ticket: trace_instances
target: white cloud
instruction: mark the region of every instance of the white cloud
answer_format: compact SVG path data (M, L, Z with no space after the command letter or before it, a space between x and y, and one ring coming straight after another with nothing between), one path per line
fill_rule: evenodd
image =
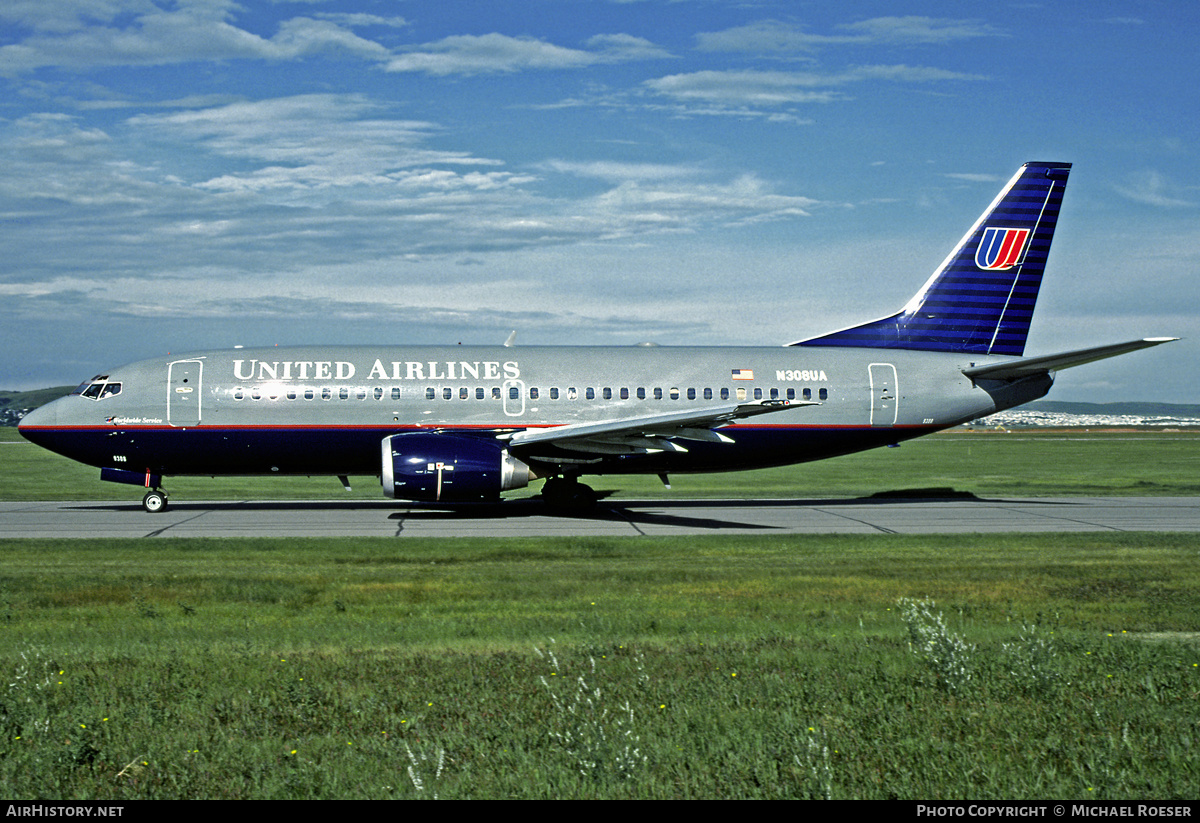
M422 72L434 75L508 73L530 70L557 70L576 69L598 64L666 57L671 55L646 40L623 34L598 35L589 39L588 44L594 50L582 50L563 47L533 37L514 37L497 33L482 35L455 35L436 42L413 47L406 53L396 57L387 63L386 70L396 72Z
M783 54L809 52L823 45L840 42L846 39L811 34L798 25L772 20L764 20L716 32L701 32L696 35L697 47L705 51L717 51Z
M653 226L662 229L690 230L697 227L697 220L735 223L746 223L808 215L811 208L820 204L815 200L804 197L776 194L765 182L753 175L746 173L727 183L706 182L646 185L633 181L624 182L594 199L598 212L622 217L615 223L625 231L646 229Z
M981 173L944 173L943 176L952 179L975 183L999 183L1005 179L997 175Z
M438 124L387 117L386 109L361 96L321 94L234 103L202 109L140 114L101 130L62 114L35 115L0 127L0 148L15 159L0 182L5 214L22 216L6 233L14 274L4 280L29 317L45 316L49 302L85 288L90 304L111 312L151 317L194 311L196 293L241 295L273 292L275 276L287 285L282 294L311 295L324 284L317 272L346 260L355 261L353 278L338 283L337 294L368 294L383 281L399 292L413 288L412 267L467 255L487 255L489 268L505 255L618 241L619 247L670 234L702 234L705 227L739 225L801 217L818 204L809 198L781 193L756 175L715 172L700 165L553 159L518 170L468 152L439 150L432 143L445 138ZM541 178L550 173L590 179L596 185L555 190ZM89 272L98 287L62 280L61 270ZM514 306L515 292L501 292L498 299ZM136 276L155 285L134 286Z
M589 38L587 45L596 50L598 62L622 62L649 59L659 59L671 57L671 53L646 39L626 34L601 34Z
M880 17L838 27L852 32L852 39L856 42L887 44L941 44L954 41L982 37L1001 36L1002 32L991 25L975 21L942 19L917 16Z
M834 89L855 83L877 80L917 83L984 79L980 76L928 67L897 65L869 65L853 67L837 72L802 71L712 70L672 75L644 82L645 87L657 93L682 101L704 102L724 106L772 107L808 103L829 103L843 98L842 94Z
M8 0L0 6L0 19L32 30L46 32L61 32L75 31L97 22L104 23L110 22L123 14L138 14L153 11L156 7L148 0Z
M953 20L914 16L899 17L880 17L836 27L850 34L813 34L800 25L774 20L764 20L716 32L703 32L696 35L697 46L702 50L769 54L777 56L807 54L827 46L862 45L909 45L940 44L971 38L1001 35L1000 31L989 25L973 21Z
M198 110L136 116L128 122L136 128L145 129L222 157L248 159L296 169L320 167L331 180L341 174L358 178L367 174L383 179L393 170L433 163L450 163L462 165L495 165L499 162L475 157L463 152L435 151L423 145L439 129L429 122L392 119L382 116L381 107L358 95L313 94L238 103Z
M1114 186L1117 192L1129 199L1141 204L1167 208L1194 207L1196 203L1177 196L1178 186L1155 170L1146 170L1127 175L1124 184Z
M393 28L404 28L410 25L404 17L385 17L377 15L364 13L317 13L312 16L322 19L329 20L348 27L368 27L375 26Z
M698 173L695 168L676 165L645 163L636 163L605 161L569 161L556 159L545 162L545 167L553 171L614 182L657 180L694 176Z
M390 53L380 44L361 38L331 21L300 17L282 22L273 38L263 38L229 22L237 6L223 0L182 0L168 9L146 2L101 4L94 19L85 11L72 17L56 4L49 12L54 25L34 25L35 33L16 44L0 47L0 75L14 76L47 66L79 70L105 66L155 66L197 61L251 59L286 60L322 54L346 54L369 60L384 60ZM21 22L31 15L21 11Z
M671 75L645 82L645 86L654 92L684 101L697 101L726 105L774 106L799 103L827 103L840 98L837 93L826 90L814 90L816 86L831 84L814 74L793 72L746 70L709 70Z

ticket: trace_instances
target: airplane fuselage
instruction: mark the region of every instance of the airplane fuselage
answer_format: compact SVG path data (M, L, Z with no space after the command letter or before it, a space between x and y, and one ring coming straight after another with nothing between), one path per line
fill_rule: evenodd
M963 375L962 369L989 361L988 357L930 352L784 347L368 347L240 349L156 358L108 371L103 384L121 389L71 395L26 422L21 431L32 440L86 464L166 475L299 474L380 474L379 442L390 435L414 432L453 433L491 439L526 430L711 407L721 403L787 402L798 407L718 429L735 442L690 442L684 451L575 456L559 451L555 462L588 474L740 470L815 460L906 440L1039 397L1050 387L1047 379L999 399Z
M167 502L158 485L166 475L300 474L323 475L377 474L388 497L433 502L496 500L502 493L544 478L542 496L552 507L594 504L596 493L577 480L583 475L728 471L801 463L897 443L1043 397L1056 371L1167 342L1170 338L1148 338L1028 358L1023 352L1071 164L1033 161L1020 168L913 298L895 314L781 347L319 347L221 351L146 360L99 375L69 395L29 414L19 425L26 438L79 461L101 467L101 479L147 486L144 508L160 512Z

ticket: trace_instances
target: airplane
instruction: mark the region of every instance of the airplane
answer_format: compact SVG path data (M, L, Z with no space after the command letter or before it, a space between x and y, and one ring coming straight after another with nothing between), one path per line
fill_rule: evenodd
M348 475L378 475L386 497L440 505L499 500L502 493L543 479L542 497L549 506L570 509L595 505L597 493L579 480L583 475L656 474L667 484L672 473L744 470L813 461L907 441L1045 396L1057 371L1178 339L1151 338L1026 358L1024 349L1071 163L1031 161L1020 168L913 298L893 315L829 333L774 347L560 346L379 346L236 349L152 358L106 371L20 420L19 432L36 444L101 470L101 479L145 487L144 510L159 513L169 505L162 478L174 475L298 475L338 477L348 489Z

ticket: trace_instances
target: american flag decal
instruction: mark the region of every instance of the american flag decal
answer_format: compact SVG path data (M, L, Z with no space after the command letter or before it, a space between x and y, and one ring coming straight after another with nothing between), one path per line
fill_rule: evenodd
M1020 262L1030 231L1026 228L1007 228L989 227L985 229L975 256L976 265L982 270L1007 270Z
M752 369L732 369L731 376L733 380L754 380L754 373Z

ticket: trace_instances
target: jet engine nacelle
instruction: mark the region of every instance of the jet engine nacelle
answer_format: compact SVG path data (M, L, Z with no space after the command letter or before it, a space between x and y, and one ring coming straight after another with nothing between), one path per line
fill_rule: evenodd
M493 440L435 433L397 434L383 439L381 480L385 496L393 498L433 502L461 502L499 499L500 492L527 486L533 475L528 465L510 455L503 444Z

